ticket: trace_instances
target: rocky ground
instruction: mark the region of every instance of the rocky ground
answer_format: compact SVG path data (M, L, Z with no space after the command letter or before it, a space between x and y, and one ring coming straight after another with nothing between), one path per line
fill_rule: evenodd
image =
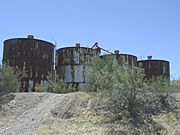
M1 100L0 121L0 135L123 135L132 134L130 127L126 124L126 120L124 117L120 122L112 121L113 115L108 112L102 111L97 111L92 109L90 104L91 96L85 93L81 92L75 92L77 93L64 94L42 93L13 93L3 97ZM153 122L157 123L166 130L162 130L161 134L178 135L180 134L180 109L177 109L170 112L163 112L157 115L152 116ZM180 103L180 94L176 94L176 98L179 105ZM144 134L151 134L149 133L141 133Z

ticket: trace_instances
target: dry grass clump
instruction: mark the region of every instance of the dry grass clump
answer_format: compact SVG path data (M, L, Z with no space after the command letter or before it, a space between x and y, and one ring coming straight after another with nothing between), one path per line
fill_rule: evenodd
M60 119L53 117L50 118L44 122L42 126L37 129L36 134L39 135L47 135L51 134L56 135L62 134L60 135L96 135L109 135L127 134L127 130L126 130L121 126L111 123L107 122L109 121L106 116L107 114L97 112L93 110L82 109L78 111L78 116L70 118L71 119Z
M180 109L175 110L170 112L163 112L158 115L153 116L153 121L157 122L158 123L163 127L164 127L164 129L161 133L161 134L166 135L179 135L180 133Z

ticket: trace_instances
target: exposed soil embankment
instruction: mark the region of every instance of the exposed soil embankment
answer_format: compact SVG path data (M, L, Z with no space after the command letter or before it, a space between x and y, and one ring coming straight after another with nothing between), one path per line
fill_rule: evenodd
M14 93L4 96L2 100L2 97L0 107L1 107L0 114L0 134L5 135L96 135L108 135L131 134L130 128L125 124L124 125L113 121L112 120L113 115L108 112L103 111L99 111L93 110L90 106L91 96L85 93L81 92L75 92L77 93L64 94L42 93ZM177 109L172 112L164 113L158 115L153 117L154 122L158 123L169 131L163 134L180 134L180 110ZM180 94L175 95L178 103L180 100ZM121 123L125 123L126 119L122 119Z

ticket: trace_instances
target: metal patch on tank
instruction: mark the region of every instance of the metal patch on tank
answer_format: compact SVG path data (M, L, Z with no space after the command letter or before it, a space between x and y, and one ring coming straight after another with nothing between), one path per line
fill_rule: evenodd
M85 77L84 73L85 71L85 67L88 65L92 65L92 62L93 56L98 55L98 52L94 49L82 47L78 46L74 47L61 48L56 51L57 52L56 59L57 59L56 64L56 68L58 79L61 79L65 81L63 82L70 83L76 83L74 84L84 83L85 81Z
M74 72L75 76L75 81L73 82L77 82L84 83L85 82L84 73L84 65L76 65L75 67L74 65L74 70L75 74Z

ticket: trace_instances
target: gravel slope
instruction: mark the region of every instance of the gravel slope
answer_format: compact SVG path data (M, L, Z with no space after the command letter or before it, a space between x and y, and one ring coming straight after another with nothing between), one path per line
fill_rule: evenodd
M41 123L52 115L53 115L52 110L53 110L59 106L63 106L65 101L73 94L62 95L64 94L41 93L14 93L10 96L14 95L14 99L10 101L2 106L5 116L1 116L0 125L0 133L4 135L30 135L34 134L36 129L41 125ZM82 92L78 94L82 95Z
M18 117L17 120L10 123L9 123L4 131L4 135L8 135L14 133L20 135L20 134L27 135L31 135L32 133L41 123L43 121L48 117L50 116L50 111L55 107L56 103L55 101L59 100L63 100L64 97L62 95L60 99L59 97L61 96L54 95L50 95L52 96L48 96L48 98L42 102L38 104L35 107L28 110L24 112L23 113L23 114ZM29 99L32 100L34 99Z
M89 104L91 99L89 95L85 93L81 92L75 92L77 93L64 94L42 93L13 93L3 98L3 102L0 103L2 106L0 112L0 135L95 135L119 135L119 134L123 135L131 134L129 131L127 126L118 125L109 121L108 117L112 117L105 112L98 112L90 109ZM154 116L154 121L163 125L171 132L168 134L173 135L180 134L179 126L180 120L180 110L177 110L177 112L165 114L161 114L158 116ZM180 94L176 94L176 99L180 104Z

